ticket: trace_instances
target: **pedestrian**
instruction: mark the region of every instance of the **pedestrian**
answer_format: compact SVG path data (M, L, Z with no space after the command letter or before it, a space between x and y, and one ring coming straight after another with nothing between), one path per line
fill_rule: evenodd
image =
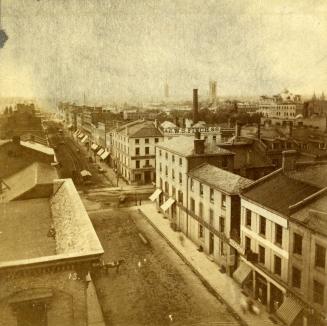
M141 200L140 198L139 205L143 204L141 202Z

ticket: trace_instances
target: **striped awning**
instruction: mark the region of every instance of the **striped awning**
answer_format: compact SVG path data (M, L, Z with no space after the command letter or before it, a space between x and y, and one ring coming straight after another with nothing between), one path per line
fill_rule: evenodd
M152 201L153 201L157 199L162 192L162 190L160 189L156 189L154 193L148 198Z
M80 173L82 177L92 176L92 174L87 170L82 170Z
M76 130L73 134L75 137L79 132L79 130Z
M86 134L83 139L82 138L81 142L84 143L87 141L88 137Z
M288 296L284 298L284 302L282 304L276 312L276 315L287 325L291 325L296 318L301 312L304 308L300 302L293 297L292 296Z
M250 266L245 263L246 262L241 261L239 266L233 274L233 278L240 284L242 285L246 279L250 274L252 270Z
M101 159L104 160L108 157L110 153L109 152L105 150L101 155Z
M104 150L103 148L100 148L98 152L97 153L98 156L101 156L103 154Z
M94 150L96 150L98 147L98 145L94 143L91 145L91 149Z
M82 134L81 132L78 136L79 139L83 138L84 136L83 132Z
M170 197L167 201L160 206L160 208L164 211L168 210L170 207L175 201L176 200Z

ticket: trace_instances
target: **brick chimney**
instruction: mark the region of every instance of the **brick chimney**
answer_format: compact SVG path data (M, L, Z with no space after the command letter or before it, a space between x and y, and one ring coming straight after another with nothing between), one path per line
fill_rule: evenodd
M193 89L193 122L194 124L198 122L198 89Z
M194 153L197 154L204 154L205 146L205 139L199 139L195 138L194 141Z
M288 150L282 152L282 168L285 172L294 170L296 166L297 151L295 150Z

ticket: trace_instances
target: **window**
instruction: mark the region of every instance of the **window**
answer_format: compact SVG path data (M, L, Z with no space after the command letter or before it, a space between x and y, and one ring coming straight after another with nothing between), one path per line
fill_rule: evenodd
M324 285L319 282L315 280L313 282L313 300L314 302L319 304L322 305L324 304Z
M149 139L147 137L145 140L145 144L149 144Z
M138 148L135 148L135 155L139 155L140 153L140 148L136 147Z
M213 225L214 217L214 213L213 209L209 209L209 224L212 225Z
M223 233L224 233L225 229L225 218L222 216L220 216L219 219L219 231Z
M202 218L203 218L203 204L201 201L199 204L199 217Z
M200 223L199 226L199 238L203 238L204 236L204 230L202 225Z
M259 231L261 235L266 235L266 219L262 216L260 216L260 228L259 226L260 230Z
M292 269L292 286L296 288L301 288L301 270L300 270L297 268L293 266Z
M281 258L275 255L274 258L274 273L280 276L281 274Z
M169 185L167 181L165 183L165 192L168 193L169 193Z
M136 168L140 168L140 161L138 160L136 160Z
M179 165L182 166L182 158L179 158Z
M146 160L145 163L146 167L147 166L151 165L149 164L149 160Z
M249 237L245 236L245 250L251 250L251 239Z
M213 141L216 141L216 135L213 136Z
M179 190L178 193L178 201L179 203L183 203L183 192Z
M160 178L160 179L160 187L162 190L163 182L162 178Z
M263 246L259 245L259 263L263 264L264 266L265 262L265 248Z
M165 157L168 161L168 152L165 153Z
M194 191L194 180L192 179L190 179L190 190L193 191Z
M317 244L316 243L315 250L315 265L316 267L325 268L325 263L326 249L323 247Z
M135 144L139 144L139 139L135 139Z
M172 162L175 162L175 157L176 156L172 155Z
M159 171L162 172L162 163L159 163Z
M149 154L149 147L145 147L145 154Z
M179 173L179 183L182 184L182 173Z
M283 228L279 224L275 224L275 243L279 245L282 245L283 232Z
M158 143L159 141L159 139L157 138L155 138L155 143Z
M294 233L293 236L293 253L295 254L302 255L302 236L296 233Z
M162 152L163 151L159 150L159 156L162 156Z
M251 227L251 210L247 209L246 210L246 225L247 227Z
M168 176L168 168L169 167L165 166L165 175Z
M213 204L214 200L214 191L211 187L210 190L210 202L212 202Z
M226 195L225 194L221 194L221 205L224 209L226 206Z
M204 197L203 196L203 186L200 182L200 188L199 190L200 196Z
M195 202L193 198L190 198L190 208L191 212L195 212Z
M28 325L41 326L45 326L48 324L47 321L47 304L44 302L40 302L24 301L17 305L17 325L19 326Z
M174 168L173 170L172 168L172 178L174 181L175 177Z
M172 188L172 197L176 198L175 197L176 193L176 189L173 185Z

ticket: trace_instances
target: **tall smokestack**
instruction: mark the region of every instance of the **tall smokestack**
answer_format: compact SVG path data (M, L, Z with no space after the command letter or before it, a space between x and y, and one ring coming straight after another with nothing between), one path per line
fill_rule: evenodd
M198 89L193 89L193 122L194 124L198 122Z

